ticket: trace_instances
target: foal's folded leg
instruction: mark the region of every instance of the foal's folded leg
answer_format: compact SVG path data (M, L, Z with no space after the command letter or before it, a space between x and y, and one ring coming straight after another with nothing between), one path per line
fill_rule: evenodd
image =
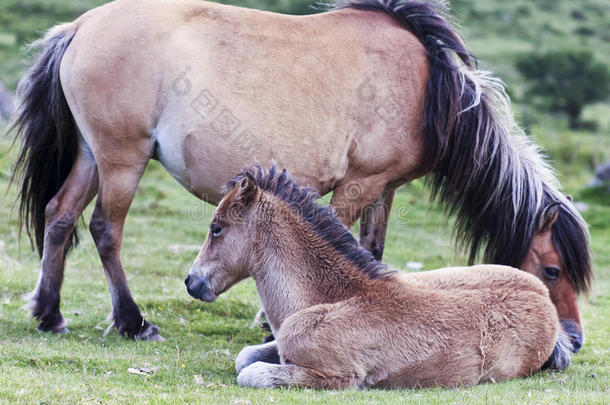
M273 364L279 364L280 362L276 341L272 341L264 344L249 346L244 347L237 356L236 361L236 370L238 374L246 367L256 362L261 362Z
M245 387L262 388L291 387L305 387L319 389L340 389L359 388L359 379L355 376L334 374L290 364L272 364L259 361L249 365L240 372L237 378L238 384Z

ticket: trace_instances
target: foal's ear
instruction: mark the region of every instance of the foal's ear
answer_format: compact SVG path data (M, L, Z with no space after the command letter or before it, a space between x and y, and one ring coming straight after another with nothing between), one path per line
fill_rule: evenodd
M246 171L245 177L239 182L238 190L236 198L241 204L246 205L252 202L255 198L257 194L257 184L256 180L252 174Z
M538 221L537 232L542 232L551 230L552 225L554 224L557 219L559 214L560 202L553 202L545 207L541 213L540 213Z

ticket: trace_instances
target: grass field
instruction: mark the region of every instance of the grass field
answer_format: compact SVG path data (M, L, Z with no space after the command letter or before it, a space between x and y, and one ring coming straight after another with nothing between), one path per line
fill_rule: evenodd
M23 307L23 296L35 287L39 262L25 238L19 239L15 209L11 209L16 196L15 189L5 193L15 155L6 139L0 140L0 403L217 403L221 404L288 403L408 403L605 404L610 402L610 203L609 194L585 188L595 163L610 159L610 105L604 102L586 109L585 118L599 122L598 132L570 132L561 119L527 111L521 102L515 109L525 117L532 134L548 152L566 192L590 206L583 214L590 225L596 280L592 294L580 303L586 331L586 344L566 372L541 372L530 378L468 388L385 391L375 390L339 392L296 389L268 390L242 389L235 384L234 358L244 345L259 343L265 332L249 327L260 305L252 280L246 280L209 305L190 299L182 283L197 252L192 246L202 244L214 208L198 201L184 190L155 162L151 163L141 183L126 224L122 256L132 291L146 318L161 327L165 342L138 343L120 338L114 329L105 335L111 305L106 282L97 253L86 227L81 226L82 243L68 258L62 295L62 312L69 321L70 334L54 335L39 333ZM600 59L610 64L610 44L607 6L603 0L584 0L580 8L584 17L573 18L576 2L547 0L502 2L483 0L459 0L452 3L477 54L504 78L517 96L521 92L520 80L511 63L518 53L561 45L593 48ZM445 220L440 207L430 203L421 180L399 189L393 209L384 258L391 267L404 270L408 261L423 262L424 270L465 263L464 257L455 251L450 235L451 220ZM13 89L23 66L23 44L57 21L67 20L102 0L4 0L0 6L0 78ZM266 0L260 3L269 8L284 9L288 0ZM91 214L91 206L84 214L86 224ZM186 250L174 249L175 245L187 246Z
M82 245L69 256L63 289L62 310L72 332L65 335L42 334L35 330L35 323L22 308L22 296L33 288L37 279L38 261L23 238L19 249L16 218L9 207L16 194L12 190L0 207L0 378L0 402L93 403L103 402L144 403L294 403L393 403L401 401L471 403L607 403L610 396L610 230L610 206L596 194L572 190L576 195L585 194L590 207L585 215L591 226L597 281L591 298L581 303L588 341L567 372L538 373L531 378L456 390L441 389L386 391L343 392L300 390L253 390L240 388L235 384L234 358L243 345L259 343L265 333L249 326L259 306L253 282L248 279L210 305L190 299L182 282L197 251L170 252L170 244L197 245L203 242L213 208L197 201L170 178L158 164L152 162L140 187L126 224L123 257L133 293L147 319L161 326L166 342L138 343L121 339L114 330L104 337L110 305L105 279L91 238L84 229ZM400 189L389 229L385 259L393 268L404 269L407 261L421 261L426 269L465 262L463 257L454 254L446 223L439 208L428 203L421 181ZM4 140L0 145L0 191L4 193L14 153L7 153L8 143ZM130 368L150 370L148 375L132 374Z

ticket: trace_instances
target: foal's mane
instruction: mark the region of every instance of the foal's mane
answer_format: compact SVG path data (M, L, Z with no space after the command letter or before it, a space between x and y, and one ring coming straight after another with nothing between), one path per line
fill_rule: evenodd
M230 180L225 187L225 192L230 190L240 183L249 173L255 179L259 189L273 195L291 207L321 238L332 246L336 252L350 261L371 278L381 278L394 272L387 270L387 266L376 260L370 252L363 248L352 235L349 230L339 219L331 206L318 204L317 201L320 197L318 191L311 187L300 186L289 174L286 169L279 171L274 163L268 170L257 164L249 167Z

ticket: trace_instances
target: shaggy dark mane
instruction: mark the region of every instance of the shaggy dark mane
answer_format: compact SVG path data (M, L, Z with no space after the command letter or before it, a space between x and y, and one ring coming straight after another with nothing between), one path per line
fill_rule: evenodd
M485 218L469 216L466 222L470 228L471 233L483 234L485 229L497 229L501 231L488 233L484 255L485 262L509 265L518 269L525 259L532 242L540 214L544 208L553 203L559 203L559 214L552 228L552 242L559 255L577 294L588 294L594 277L592 272L591 253L589 247L588 226L569 200L561 193L543 184L542 197L539 210L535 201L528 199L523 202L518 211L512 215L501 215L511 210L511 204L501 199L492 202L489 207L496 214ZM508 185L507 190L504 194L510 196L513 192ZM507 221L507 216L509 219L514 217L514 221ZM513 231L510 226L515 226Z
M430 162L430 173L427 179L433 197L444 204L448 214L455 214L455 236L460 247L469 252L469 263L474 264L481 255L485 262L520 267L530 248L539 213L549 204L559 202L561 207L558 219L552 229L553 241L577 292L588 292L592 278L591 262L586 223L574 207L560 191L558 181L535 144L518 126L510 108L510 101L500 80L477 68L476 60L446 15L446 1L440 0L335 0L334 9L348 8L384 12L396 19L425 46L430 64L430 77L428 81L424 111L424 129L425 161Z
M370 252L363 248L352 235L349 230L339 219L331 206L318 204L317 201L320 197L318 191L311 187L300 186L289 174L286 169L279 171L274 163L269 170L265 169L259 164L255 164L235 176L225 187L225 191L229 191L245 178L247 173L251 174L256 180L257 186L263 191L271 193L286 203L300 215L302 219L312 226L316 233L332 246L338 253L352 262L371 278L380 278L394 272L387 270L387 266L376 260Z
M568 201L561 204L558 217L552 228L552 237L553 243L561 258L564 264L565 269L577 293L582 293L589 294L592 282L594 278L592 267L591 256L589 245L589 238L587 225L575 209L572 203Z

